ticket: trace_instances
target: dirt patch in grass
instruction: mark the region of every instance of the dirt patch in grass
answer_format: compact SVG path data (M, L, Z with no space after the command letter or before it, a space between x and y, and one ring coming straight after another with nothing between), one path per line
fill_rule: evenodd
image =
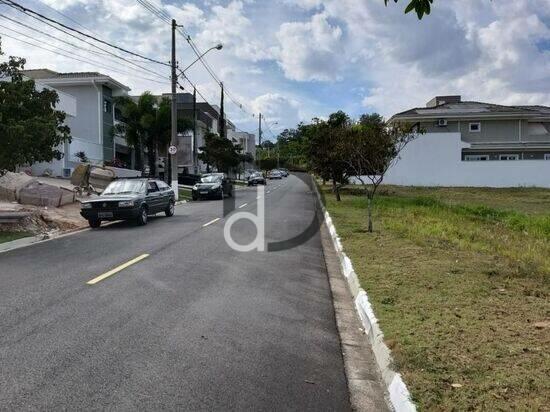
M375 234L366 233L366 201L353 189L343 190L343 202L337 203L328 188L323 188L326 204L362 284L370 296L387 342L393 352L397 368L402 374L421 410L545 410L550 401L550 335L549 318L550 233L545 231L544 223L550 214L550 191L535 189L492 190L478 189L423 189L384 187L375 205ZM521 200L536 206L534 211L524 205Z

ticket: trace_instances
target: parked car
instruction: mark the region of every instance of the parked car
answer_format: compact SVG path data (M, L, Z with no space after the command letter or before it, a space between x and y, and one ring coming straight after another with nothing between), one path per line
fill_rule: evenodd
M165 213L167 217L173 216L175 204L175 195L170 186L160 180L143 178L136 178L132 179L118 179L110 183L98 197L81 202L81 215L87 220L92 228L98 228L102 221L133 220L139 225L146 225L148 221L148 216L161 212Z
M271 170L268 174L268 179L282 179L283 175L279 170Z
M263 175L259 172L252 173L249 177L247 182L248 186L254 186L259 184L261 185L265 185L266 181Z
M202 176L200 181L192 187L192 199L197 200L207 198L223 199L225 195L230 197L233 196L233 182L223 173L210 173Z
M288 169L283 168L279 168L281 169L277 169L283 174L283 177L287 177L289 176L289 172Z

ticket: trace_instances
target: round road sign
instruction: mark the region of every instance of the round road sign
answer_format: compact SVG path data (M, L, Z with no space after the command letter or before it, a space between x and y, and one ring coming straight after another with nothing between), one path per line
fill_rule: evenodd
M169 154L171 155L175 155L177 152L177 147L173 145L171 145L168 150Z

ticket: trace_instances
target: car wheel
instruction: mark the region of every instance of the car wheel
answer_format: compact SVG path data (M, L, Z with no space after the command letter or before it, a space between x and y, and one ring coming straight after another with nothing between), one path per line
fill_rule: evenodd
M143 226L147 224L148 220L147 209L144 207L142 207L137 218L137 223L139 226Z
M168 206L166 210L165 211L165 215L168 217L170 217L174 215L175 207L175 205L173 201L170 201Z
M192 199L193 201L197 201L198 199L198 195L194 194L192 194Z
M88 219L89 225L92 228L99 228L101 224L101 220L95 219L90 219L89 221Z

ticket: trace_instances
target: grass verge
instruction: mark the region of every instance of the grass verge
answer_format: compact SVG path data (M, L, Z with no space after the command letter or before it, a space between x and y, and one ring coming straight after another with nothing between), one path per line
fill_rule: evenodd
M179 191L179 199L184 200L191 200L192 198L192 190L190 189L180 188Z
M435 410L489 409L494 410L539 410L547 407L550 393L550 307L549 303L550 249L550 190L528 189L433 189L383 187L375 203L375 234L367 233L366 202L356 187L343 189L342 202L336 202L328 187L323 187L321 193L363 286L369 295L395 361L420 409Z
M3 243L8 242L26 237L33 236L33 234L29 232L19 231L0 231L0 243Z

